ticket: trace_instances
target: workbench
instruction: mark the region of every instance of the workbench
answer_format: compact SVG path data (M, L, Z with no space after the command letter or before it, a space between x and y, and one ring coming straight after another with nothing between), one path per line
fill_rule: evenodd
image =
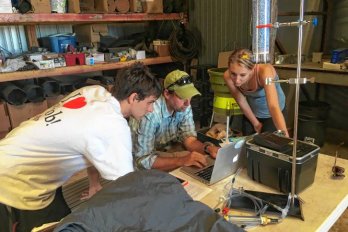
M315 91L315 96L313 100L319 100L320 92L320 86L323 84L327 85L342 86L348 87L348 70L336 70L326 69L322 68L322 64L314 63L305 63L301 65L301 78L310 78L314 77L316 86ZM295 98L295 89L296 85L289 85L288 90L286 95L287 117L287 126L291 128L293 127L294 110ZM278 75L280 79L296 78L297 74L297 64L279 64L274 66Z
M322 64L314 63L305 63L301 65L301 77L312 78L310 77L315 77L315 83L322 84L327 84L341 86L348 86L348 69L342 70L336 70L326 69L322 68ZM296 78L297 68L297 64L279 64L274 66L280 79Z
M332 174L331 169L334 163L334 157L321 154L319 154L314 183L298 195L303 200L302 209L303 209L304 221L300 219L290 217L286 217L281 223L272 225L260 226L251 230L251 231L258 231L276 232L280 231L285 232L301 231L305 232L314 231L328 231L340 216L348 207L348 176L340 180L331 178ZM266 186L251 180L247 175L247 170L243 169L236 179L235 187L242 187L247 190L250 190L273 193L278 193L278 192ZM201 200L204 203L213 208L218 202L219 197L222 196L226 184L231 182L232 176L231 176L209 187L213 190ZM174 170L173 174L181 178L199 185L204 185L178 170ZM348 160L338 158L337 165L348 169Z

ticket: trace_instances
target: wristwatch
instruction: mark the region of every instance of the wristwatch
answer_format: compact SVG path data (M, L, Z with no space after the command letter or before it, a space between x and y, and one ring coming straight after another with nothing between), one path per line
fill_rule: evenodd
M212 143L208 142L204 142L204 149L203 149L205 154L210 155L210 153L208 149L209 146L214 145Z

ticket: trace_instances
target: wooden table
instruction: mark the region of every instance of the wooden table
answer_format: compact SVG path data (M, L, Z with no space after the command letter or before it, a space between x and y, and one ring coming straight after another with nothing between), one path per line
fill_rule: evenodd
M257 227L252 229L252 231L263 231L286 232L301 231L305 232L316 231L328 231L329 229L346 209L348 206L348 176L340 180L335 180L331 178L331 171L334 161L334 157L321 154L319 154L316 174L314 183L309 187L299 194L299 196L304 202L302 206L305 222L299 219L288 217L282 222L278 224ZM275 190L251 180L247 175L246 169L243 169L236 180L235 186L250 190L260 191L264 192L277 193ZM213 208L218 203L218 199L223 192L225 185L231 181L232 176L209 187L214 191L211 192L201 200L204 203ZM199 182L177 170L175 170L173 174L186 180L200 184ZM348 160L340 159L337 160L337 165L343 167L348 171Z

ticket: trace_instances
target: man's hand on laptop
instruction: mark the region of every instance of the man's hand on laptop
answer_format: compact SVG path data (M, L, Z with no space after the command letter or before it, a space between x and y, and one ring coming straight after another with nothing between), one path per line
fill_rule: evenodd
M195 166L199 168L203 168L204 167L208 164L205 155L202 154L194 151L190 153L186 156L182 157L181 156L182 166Z

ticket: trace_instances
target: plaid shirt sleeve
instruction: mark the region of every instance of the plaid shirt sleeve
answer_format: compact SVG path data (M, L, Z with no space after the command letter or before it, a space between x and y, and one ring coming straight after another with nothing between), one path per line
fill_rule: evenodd
M138 126L134 134L134 151L135 161L137 168L142 169L151 169L151 168L157 157L155 150L155 140L156 124L149 118L145 116L138 124Z
M192 136L196 138L197 134L195 130L195 126L193 118L192 108L190 107L188 107L186 111L184 113L182 119L181 117L181 122L179 128L181 136L179 139L180 142L182 142L186 139L185 138Z

